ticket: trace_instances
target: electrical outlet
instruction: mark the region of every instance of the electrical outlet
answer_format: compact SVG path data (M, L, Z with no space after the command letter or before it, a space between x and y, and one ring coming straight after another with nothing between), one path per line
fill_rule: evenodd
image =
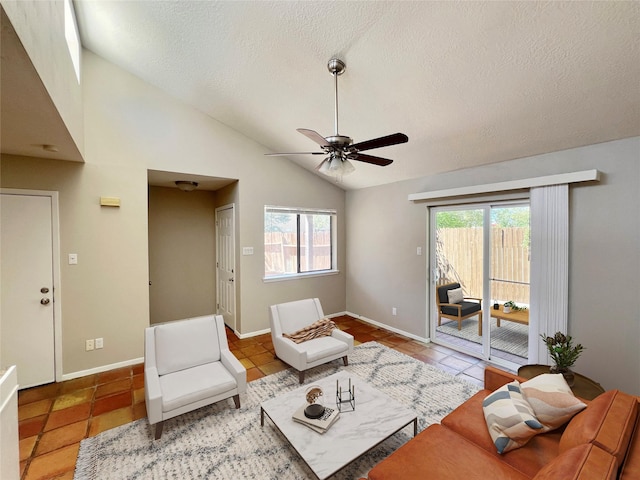
M85 343L85 349L86 351L90 351L94 350L95 346L94 345L94 340L92 339L87 339Z
M102 337L95 339L95 348L98 349L102 349L104 346L104 341Z
M392 309L392 314L393 316L397 315L397 309L398 308L394 307Z

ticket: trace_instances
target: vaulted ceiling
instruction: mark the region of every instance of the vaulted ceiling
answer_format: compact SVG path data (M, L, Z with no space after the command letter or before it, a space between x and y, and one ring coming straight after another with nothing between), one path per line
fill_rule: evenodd
M325 136L334 135L334 84L326 64L335 55L347 63L346 73L339 77L339 133L360 141L397 132L408 134L409 143L366 152L395 160L388 168L354 162L356 171L342 180L343 188L360 188L463 168L640 135L640 2L550 2L272 1L74 1L83 46L128 71L264 145L264 151L318 151L313 142L295 130L300 127L315 130ZM323 156L291 156L291 160L313 171Z

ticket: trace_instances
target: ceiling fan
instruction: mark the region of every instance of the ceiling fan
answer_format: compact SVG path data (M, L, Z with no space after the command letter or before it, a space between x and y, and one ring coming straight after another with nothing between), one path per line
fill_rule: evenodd
M393 160L361 153L363 151L404 143L408 141L408 136L402 133L397 133L353 144L352 138L338 134L338 76L344 73L346 65L343 61L337 58L332 58L327 65L329 71L334 78L335 92L335 132L333 136L324 137L313 130L300 128L296 130L321 146L322 151L314 152L268 153L267 156L308 155L328 155L315 169L326 175L340 177L356 170L349 160L354 160L381 166L392 164Z

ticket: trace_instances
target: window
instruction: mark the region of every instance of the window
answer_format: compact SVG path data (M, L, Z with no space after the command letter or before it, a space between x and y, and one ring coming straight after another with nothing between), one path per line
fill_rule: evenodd
M336 214L335 210L318 210L265 206L264 234L265 256L265 279L332 272L336 270L335 232Z

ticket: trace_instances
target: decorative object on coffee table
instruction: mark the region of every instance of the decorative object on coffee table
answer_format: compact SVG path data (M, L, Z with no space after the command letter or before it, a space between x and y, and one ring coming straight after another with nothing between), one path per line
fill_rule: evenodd
M584 348L581 344L573 346L572 341L572 337L561 332L557 332L553 337L543 334L540 335L547 347L549 353L555 364L550 368L550 373L562 373L570 387L572 386L576 378L571 370Z
M325 407L319 402L319 398L323 396L323 392L321 388L317 385L313 385L307 389L305 396L306 400L308 404L304 410L304 415L308 418L315 419L319 419L324 415L325 411Z
M337 407L340 412L347 411L355 411L355 385L352 385L350 377L348 383L348 388L344 390L337 379L336 384L336 403Z

